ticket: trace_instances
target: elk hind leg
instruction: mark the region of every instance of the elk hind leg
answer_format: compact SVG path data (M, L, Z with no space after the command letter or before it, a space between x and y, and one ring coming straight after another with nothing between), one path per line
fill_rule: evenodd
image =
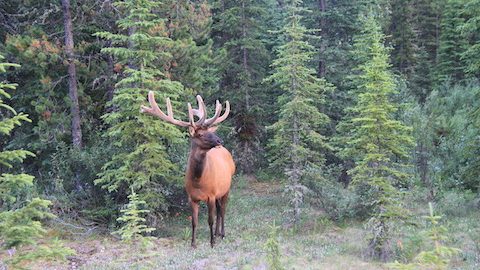
M221 232L220 236L222 237L222 240L225 236L225 232L224 223L225 215L228 199L229 194L228 192L220 199L220 203L221 207L220 209L221 221Z
M221 216L221 203L220 199L216 199L215 201L216 205L216 217L215 232L215 236L220 236L220 232Z
M208 198L208 221L210 229L211 245L212 249L214 247L215 243L215 237L213 229L214 218L216 210L216 204L214 196L213 198Z

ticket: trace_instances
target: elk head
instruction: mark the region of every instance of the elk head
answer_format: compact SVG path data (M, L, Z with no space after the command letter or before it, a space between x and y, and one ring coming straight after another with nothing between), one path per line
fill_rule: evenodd
M155 100L154 93L153 91L149 91L148 96L148 100L151 107L141 106L141 112L156 116L165 121L181 127L188 127L191 140L194 145L202 149L209 149L221 145L223 142L215 133L218 124L226 119L230 111L230 105L228 101L226 101L226 106L224 114L220 116L222 110L222 106L220 102L216 100L215 114L211 118L207 118L207 112L206 107L201 96L197 95L196 97L198 105L198 109L193 109L190 103L188 103L188 108L189 122L174 119L172 107L170 99L166 97L167 113L166 115L159 107ZM195 121L194 117L199 119Z

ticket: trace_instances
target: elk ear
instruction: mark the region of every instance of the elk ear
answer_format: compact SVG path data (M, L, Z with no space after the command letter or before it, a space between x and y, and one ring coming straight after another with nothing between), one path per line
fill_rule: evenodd
M189 133L191 137L194 137L195 133L195 128L194 128L190 126L188 129Z
M208 128L207 131L212 133L216 132L216 131L218 128L218 126L212 126Z

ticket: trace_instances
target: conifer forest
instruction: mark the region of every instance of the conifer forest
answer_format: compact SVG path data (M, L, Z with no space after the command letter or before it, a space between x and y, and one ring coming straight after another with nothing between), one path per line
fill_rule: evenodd
M378 269L473 270L480 268L480 0L65 0L0 0L0 269L305 269L374 270Z

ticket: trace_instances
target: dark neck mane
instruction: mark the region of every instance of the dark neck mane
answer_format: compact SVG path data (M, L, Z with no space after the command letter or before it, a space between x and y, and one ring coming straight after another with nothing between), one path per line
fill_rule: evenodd
M203 172L205 164L205 160L207 149L202 149L192 142L190 155L189 158L189 165L190 175L192 179L192 180L197 181L199 180Z

